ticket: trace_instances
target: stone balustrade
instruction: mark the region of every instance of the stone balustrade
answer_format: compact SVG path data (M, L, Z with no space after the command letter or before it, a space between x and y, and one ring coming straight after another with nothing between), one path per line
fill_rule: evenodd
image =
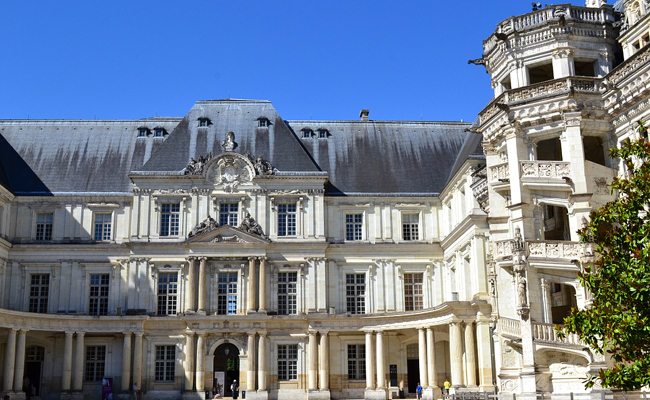
M497 258L501 258L507 256L511 256L512 254L512 239L508 239L506 240L495 241L496 257Z
M499 320L498 325L500 333L503 335L519 338L521 337L521 327L520 320L504 317L500 317Z
M574 334L567 334L565 338L560 338L556 330L556 325L552 324L537 323L533 322L532 325L533 335L533 339L537 341L547 342L559 344L563 344L578 345L584 346L585 344L579 340L578 335Z
M571 174L570 162L560 161L520 161L521 171L521 178L548 178L555 179L570 178Z
M528 253L530 257L552 258L559 259L570 259L568 260L578 259L581 255L583 245L578 242L560 241L527 241Z
M498 182L500 181L509 180L510 176L509 175L509 166L508 162L504 162L490 167L489 180L492 183Z

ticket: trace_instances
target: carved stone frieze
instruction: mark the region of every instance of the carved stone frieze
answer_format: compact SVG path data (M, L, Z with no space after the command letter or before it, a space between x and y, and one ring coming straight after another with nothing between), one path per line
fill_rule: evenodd
M545 178L570 178L571 175L570 162L554 161L521 161L521 167L522 177Z
M251 234L259 236L263 238L267 238L266 237L261 226L257 223L255 219L251 217L250 213L246 213L245 217L239 227L239 229Z
M219 225L217 221L208 214L207 218L198 224L189 232L188 237L189 238L211 231L219 227Z
M226 236L218 235L211 241L214 243L232 242L233 243L242 243L244 242L238 235Z

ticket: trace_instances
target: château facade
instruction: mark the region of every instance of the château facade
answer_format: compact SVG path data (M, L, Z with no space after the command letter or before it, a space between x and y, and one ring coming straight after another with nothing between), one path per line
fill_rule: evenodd
M574 337L558 338L554 328L572 307L588 307L590 299L577 281L578 272L595 257L591 244L579 244L576 231L587 221L590 211L613 199L607 185L621 168L605 151L636 134L636 121L648 119L650 104L649 5L644 0L622 1L613 6L590 0L586 6L551 6L502 21L484 44L484 56L471 62L486 67L496 94L473 122L372 121L363 109L358 121L285 121L269 101L231 100L197 101L184 117L131 120L2 120L0 126L0 361L2 390L22 400L28 382L41 399L89 399L101 395L104 378L111 379L113 396L128 398L135 383L146 399L199 399L214 387L225 396L235 379L248 399L385 399L413 395L419 381L427 398L440 398L443 381L450 380L453 392L546 393L584 392L584 376L608 365L606 359L590 351Z

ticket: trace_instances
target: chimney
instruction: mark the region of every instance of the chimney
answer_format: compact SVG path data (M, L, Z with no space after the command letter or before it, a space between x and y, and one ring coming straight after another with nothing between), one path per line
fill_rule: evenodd
M368 120L368 116L370 111L367 109L362 109L360 112L359 117L360 115L361 121L367 122Z

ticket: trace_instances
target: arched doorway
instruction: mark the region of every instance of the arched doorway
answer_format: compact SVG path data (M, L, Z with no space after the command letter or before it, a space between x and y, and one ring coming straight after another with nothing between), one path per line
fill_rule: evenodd
M23 391L31 390L31 393L36 396L40 396L42 373L42 367L44 359L45 349L40 346L31 346L26 348L25 353L25 367Z
M213 380L213 386L224 396L233 396L230 387L234 380L238 380L239 384L239 351L237 347L230 343L223 343L214 351L214 360L213 369L214 373Z

